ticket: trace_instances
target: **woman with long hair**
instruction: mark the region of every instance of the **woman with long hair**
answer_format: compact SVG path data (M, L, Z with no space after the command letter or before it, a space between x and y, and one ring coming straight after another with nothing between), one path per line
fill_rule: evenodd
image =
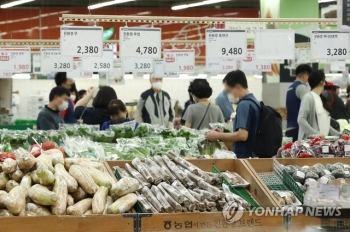
M327 135L340 135L340 133L331 127L331 119L330 115L331 109L328 103L326 98L322 94L326 83L325 79L325 75L323 71L319 70L315 70L310 73L308 82L311 88L311 92L307 93L302 99L298 117L299 131L298 139L305 139L311 136L318 136L324 139Z

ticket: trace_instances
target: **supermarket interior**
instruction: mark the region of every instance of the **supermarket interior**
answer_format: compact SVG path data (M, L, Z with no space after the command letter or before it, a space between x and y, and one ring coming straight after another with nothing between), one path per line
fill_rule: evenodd
M283 232L350 231L350 45L350 0L74 0L0 0L0 232L38 231L49 232L190 232Z

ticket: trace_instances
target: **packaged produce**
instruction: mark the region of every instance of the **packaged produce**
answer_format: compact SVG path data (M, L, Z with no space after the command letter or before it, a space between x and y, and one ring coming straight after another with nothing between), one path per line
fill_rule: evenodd
M123 213L128 211L134 206L137 201L137 197L136 194L132 193L128 193L130 194L125 195L117 200L113 203L107 208L107 213L110 214L116 214Z

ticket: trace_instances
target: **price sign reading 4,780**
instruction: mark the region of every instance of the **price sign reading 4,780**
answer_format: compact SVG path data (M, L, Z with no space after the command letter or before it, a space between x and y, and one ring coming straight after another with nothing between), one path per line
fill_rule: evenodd
M194 49L164 49L163 55L164 57L164 72L189 73L193 73L195 70L195 53Z
M102 56L103 50L103 28L96 26L68 26L62 25L60 32L60 37L61 55L65 56L82 57L98 57Z
M350 58L349 47L349 32L329 31L312 31L311 36L311 43L310 41L311 49L311 59L326 59L331 60L346 59Z
M0 71L7 71L16 73L25 72L30 72L31 70L31 50L28 48L20 48L16 49L8 48L1 48L0 51Z
M206 29L206 52L207 56L215 58L242 58L246 57L247 41L246 31L244 30L210 29Z
M139 57L160 58L161 56L161 28L148 28L120 27L119 43L120 57Z

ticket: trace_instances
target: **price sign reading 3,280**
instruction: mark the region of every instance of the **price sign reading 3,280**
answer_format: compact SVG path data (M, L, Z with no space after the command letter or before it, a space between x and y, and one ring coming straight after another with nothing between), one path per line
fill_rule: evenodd
M40 57L41 59L41 67L42 71L53 72L60 72L69 71L73 70L73 57L63 56L61 56L59 48L42 48Z
M311 31L311 40L310 44L311 48L311 59L324 59L331 60L346 59L350 58L349 47L349 32L329 31Z
M122 63L123 71L126 72L153 72L154 68L154 63L153 58L137 57L126 57L122 58Z
M96 26L68 26L62 25L60 32L60 41L61 55L65 56L82 57L98 57L102 56L103 50L103 28Z

